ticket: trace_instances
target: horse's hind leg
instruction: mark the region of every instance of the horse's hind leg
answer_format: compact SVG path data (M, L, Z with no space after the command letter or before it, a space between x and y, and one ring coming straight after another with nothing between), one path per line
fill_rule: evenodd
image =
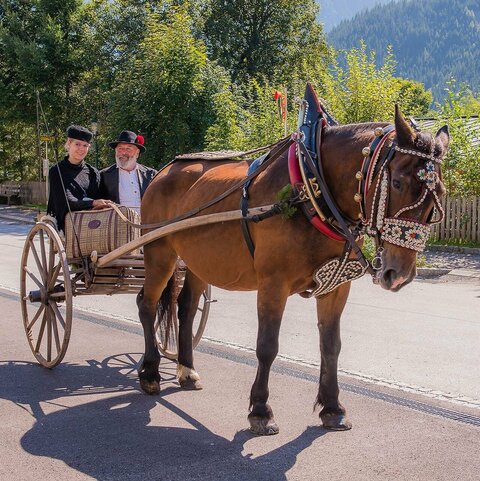
M145 269L145 280L143 288L137 297L137 304L139 311L139 317L144 330L145 348L145 353L142 364L139 369L139 376L141 388L148 394L157 394L160 390L160 376L159 372L160 354L157 347L155 332L155 322L157 311L157 306L160 296L165 288L174 270L177 255L160 241L156 242L145 246L145 253L144 257Z
M269 289L259 289L257 300L258 320L259 320L256 351L258 362L256 378L251 390L250 401L251 411L248 416L251 432L260 435L270 435L279 433L279 429L274 419L273 412L270 406L267 402L269 394L268 383L271 366L278 352L279 342L279 331L288 293L285 288L283 293L281 286L273 286Z
M199 374L195 371L193 361L193 336L192 329L193 323L201 296L208 285L192 273L191 271L187 270L183 287L178 298L179 341L178 352L177 378L182 388L186 389L197 390L202 389Z
M324 428L334 430L346 430L351 429L351 424L346 417L346 410L340 403L338 398L339 392L337 373L338 367L338 359L341 347L340 330L340 319L347 300L350 288L350 283L346 283L324 297L317 299L317 308L318 324L320 335L320 341L321 361L319 390L316 404L323 406L320 415Z

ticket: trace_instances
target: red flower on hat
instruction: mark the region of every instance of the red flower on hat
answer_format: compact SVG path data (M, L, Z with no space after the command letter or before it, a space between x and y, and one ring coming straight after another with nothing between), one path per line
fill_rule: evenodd
M144 137L141 135L137 135L136 142L137 143L141 145L144 145Z

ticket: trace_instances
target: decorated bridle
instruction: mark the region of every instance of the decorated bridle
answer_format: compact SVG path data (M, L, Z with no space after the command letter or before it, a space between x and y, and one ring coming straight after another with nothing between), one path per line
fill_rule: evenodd
M424 250L430 231L430 225L441 221L445 215L436 188L443 183L434 165L441 163L441 159L434 156L434 140L432 140L432 153L428 154L414 149L405 149L398 146L394 137L395 131L393 125L382 128L378 126L375 130L375 138L371 145L363 149L364 160L361 171L357 172L356 177L359 182L359 188L355 198L360 207L360 217L365 227L366 233L374 237L377 245L377 254L374 259L374 268L380 268L375 264L381 262L382 243L386 242L419 252ZM392 217L387 217L390 192L390 180L389 165L396 152L418 157L426 160L425 164L415 173L416 177L422 184L422 191L415 202L398 210ZM434 205L433 211L426 223L400 216L419 207L426 202L428 198L432 198ZM367 213L367 197L376 178L369 217Z

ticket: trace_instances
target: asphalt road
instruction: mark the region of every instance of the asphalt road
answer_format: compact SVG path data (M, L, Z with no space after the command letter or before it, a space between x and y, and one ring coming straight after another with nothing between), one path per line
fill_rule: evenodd
M316 392L318 345L312 302L291 298L281 332L281 358L275 363L270 385L271 403L281 430L276 437L254 438L245 430L249 390L255 374L255 360L251 348L255 340L254 299L251 293L238 294L214 291L219 302L213 305L205 336L196 353L196 365L206 389L200 392L182 392L174 380L175 364L162 360L162 394L154 398L139 392L135 369L144 345L130 296L77 298L73 336L64 363L50 372L35 364L23 334L17 293L19 262L26 227L0 222L0 261L2 265L0 300L2 337L0 343L0 479L135 480L320 480L477 480L480 463L478 455L480 418L479 396L479 286L476 280L414 282L409 289L394 295L372 287L366 279L355 283L342 323L341 398L355 427L347 433L324 432L312 407Z

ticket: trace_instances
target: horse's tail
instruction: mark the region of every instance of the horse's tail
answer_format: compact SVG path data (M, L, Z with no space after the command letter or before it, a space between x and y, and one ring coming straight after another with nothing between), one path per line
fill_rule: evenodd
M178 269L176 269L169 280L159 300L157 310L157 320L160 329L164 329L166 333L171 333L172 331L174 320L176 318L177 300L180 288L178 280Z

